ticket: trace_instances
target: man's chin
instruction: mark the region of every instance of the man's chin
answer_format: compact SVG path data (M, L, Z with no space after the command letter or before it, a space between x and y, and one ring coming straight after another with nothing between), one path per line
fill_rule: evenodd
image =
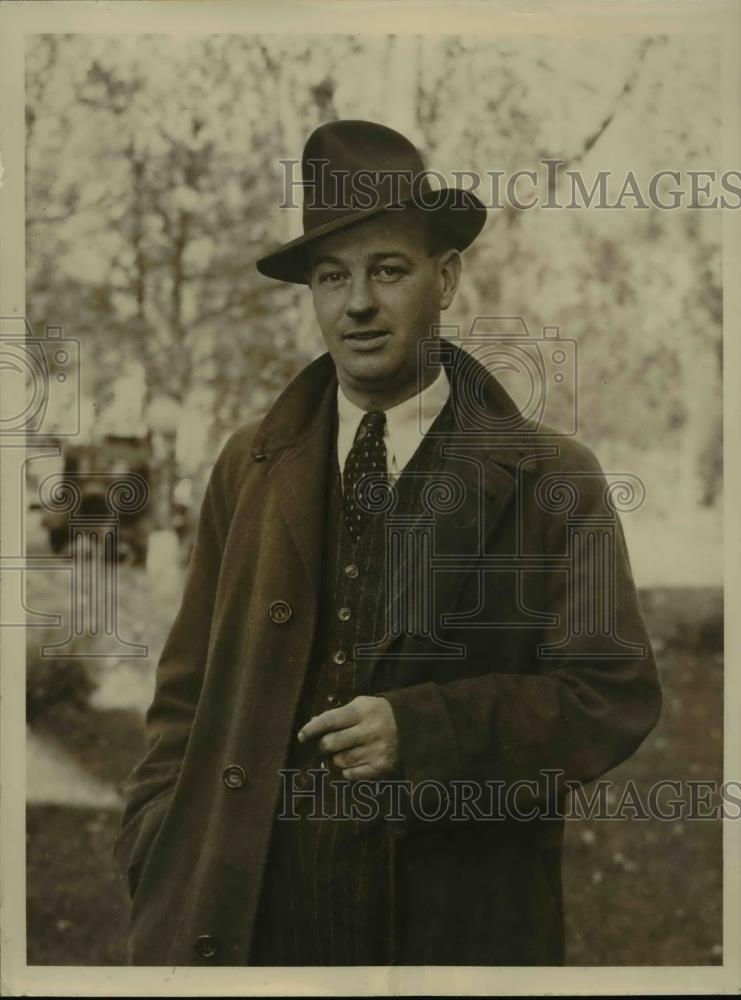
M385 383L394 384L398 378L398 365L394 364L388 357L370 355L354 358L345 362L342 367L342 371L346 378L359 385L368 385L381 386Z

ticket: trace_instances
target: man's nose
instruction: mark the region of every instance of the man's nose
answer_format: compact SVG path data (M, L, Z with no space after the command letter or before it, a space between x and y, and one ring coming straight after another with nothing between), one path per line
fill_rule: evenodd
M377 307L371 283L366 275L360 275L352 278L350 285L346 307L346 312L352 319L359 319L373 314Z

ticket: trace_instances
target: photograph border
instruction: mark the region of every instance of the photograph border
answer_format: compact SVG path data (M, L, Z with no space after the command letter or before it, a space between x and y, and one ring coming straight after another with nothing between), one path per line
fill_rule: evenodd
M267 0L222 2L49 0L43 3L21 0L0 6L0 218L0 316L25 316L25 238L24 39L32 33L322 34L330 24L332 34L564 35L601 37L608 34L717 34L722 45L722 168L741 168L741 4L732 0L672 1L672 5L621 0L535 4L436 2L388 0ZM26 961L25 765L25 652L23 627L0 628L3 669L0 684L0 844L2 991L3 995L204 996L355 994L360 995L552 994L573 995L738 993L741 988L741 952L733 945L741 939L741 821L723 820L724 893L723 910L724 957L722 966L660 966L525 968L499 967L372 967L291 969L170 967L27 966ZM725 648L724 779L741 778L741 730L729 707L741 703L741 563L741 363L741 210L723 214L724 554ZM0 449L2 481L0 537L3 559L24 559L20 478L25 448L4 443ZM0 621L21 621L24 611L11 586L0 586ZM2 394L2 413L18 412L11 391Z

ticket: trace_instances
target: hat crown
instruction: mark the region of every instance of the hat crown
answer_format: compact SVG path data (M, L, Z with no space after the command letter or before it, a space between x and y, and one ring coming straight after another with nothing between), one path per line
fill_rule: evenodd
M402 134L386 126L377 123L360 120L339 120L322 124L311 134L305 145L302 161L302 173L305 180L311 180L314 174L313 162L326 160L329 171L346 171L352 174L362 171L376 172L389 171L406 171L416 175L425 171L425 165L417 148Z
M303 204L303 226L306 234L350 213L383 205L398 204L410 197L416 178L427 191L424 162L418 150L405 136L386 126L362 120L340 120L322 124L311 135L305 145L302 158Z

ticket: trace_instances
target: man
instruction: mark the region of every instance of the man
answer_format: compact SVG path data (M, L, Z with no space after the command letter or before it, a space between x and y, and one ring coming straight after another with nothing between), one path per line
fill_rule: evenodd
M262 422L235 430L216 461L204 499L182 604L159 661L155 696L147 717L149 751L134 771L117 852L133 893L130 959L136 964L315 965L382 964L560 964L564 959L560 876L564 783L591 781L631 754L654 725L660 709L660 688L610 491L594 456L582 444L524 419L498 382L470 353L435 335L441 315L456 295L463 252L484 226L485 210L472 193L429 189L420 155L402 135L372 122L339 121L318 128L304 148L304 235L257 262L265 276L308 284L327 350L288 386Z

